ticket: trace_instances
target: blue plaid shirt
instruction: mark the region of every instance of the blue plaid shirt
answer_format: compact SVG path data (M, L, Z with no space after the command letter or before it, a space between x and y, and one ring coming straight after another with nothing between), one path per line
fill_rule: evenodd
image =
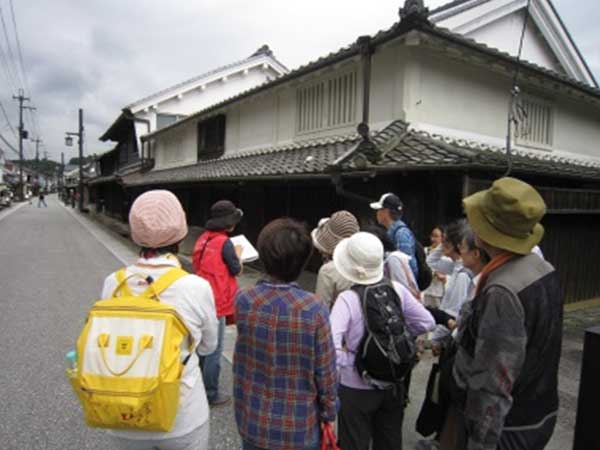
M413 233L402 220L398 220L391 225L391 226L388 230L388 235L396 245L397 250L401 251L411 257L409 265L416 279L419 272L416 257L416 240Z
M235 348L233 369L234 375L234 395L236 420L241 437L247 442L260 448L274 450L294 450L306 448L319 443L321 421L334 421L336 409L337 378L334 349L327 307L312 294L305 291L295 284L279 284L268 281L260 281L255 287L239 292L236 299L236 320L238 335Z

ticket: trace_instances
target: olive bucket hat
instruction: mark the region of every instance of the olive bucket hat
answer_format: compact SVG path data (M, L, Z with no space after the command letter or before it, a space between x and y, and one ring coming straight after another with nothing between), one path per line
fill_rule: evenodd
M476 234L485 242L495 247L518 254L528 254L541 240L544 234L544 227L539 223L546 212L546 205L539 193L530 185L514 178L505 177L495 181L489 189L478 192L464 199L463 204L469 222Z

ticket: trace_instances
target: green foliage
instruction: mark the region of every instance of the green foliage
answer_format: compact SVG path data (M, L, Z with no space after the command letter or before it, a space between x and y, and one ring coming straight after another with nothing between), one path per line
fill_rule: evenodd
M50 160L41 160L37 161L34 159L29 160L24 160L24 166L30 169L49 176L56 174L60 167L60 163Z

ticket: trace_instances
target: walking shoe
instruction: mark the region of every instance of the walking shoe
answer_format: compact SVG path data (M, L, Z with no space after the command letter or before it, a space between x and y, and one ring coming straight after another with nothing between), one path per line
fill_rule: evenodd
M424 439L418 441L415 447L415 450L439 450L439 442L434 439Z
M215 399L211 401L210 399L209 402L210 407L216 407L223 406L231 402L231 397L227 395L220 393L219 393Z

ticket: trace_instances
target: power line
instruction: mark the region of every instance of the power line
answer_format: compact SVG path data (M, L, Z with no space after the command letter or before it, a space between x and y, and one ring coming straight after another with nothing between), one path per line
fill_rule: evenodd
M19 59L22 76L26 88L28 93L31 94L30 87L29 89L28 81L25 70L21 48L16 20L14 11L13 2L12 0L9 0L10 7L12 20L14 29L16 46L17 46L17 51Z
M11 150L18 156L19 154L18 150L8 141L6 139L1 133L0 136L0 140Z
M0 5L0 20L2 24L4 36L6 42L9 60L9 64L8 67L13 69L13 76L16 80L18 85L24 86L23 80L21 79L19 71L14 65L15 58L13 53L8 31L2 9Z

